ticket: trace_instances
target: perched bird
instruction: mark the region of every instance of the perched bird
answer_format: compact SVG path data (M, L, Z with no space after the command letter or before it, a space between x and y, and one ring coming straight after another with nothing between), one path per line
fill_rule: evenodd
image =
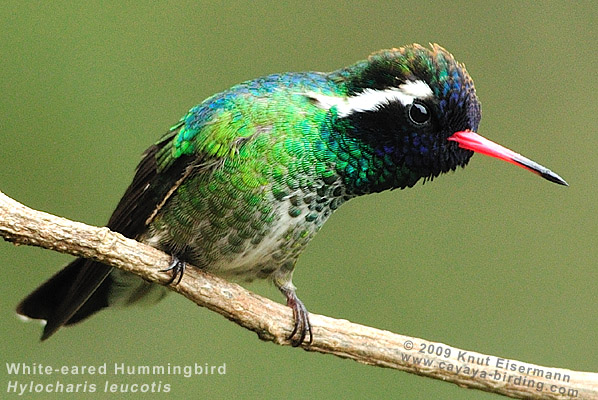
M296 294L292 279L294 267L300 254L329 216L346 201L357 196L398 188L403 189L466 165L475 151L519 165L555 183L567 185L558 175L526 158L475 134L482 114L472 80L462 65L440 46L432 44L430 49L415 44L400 48L375 52L366 60L330 73L309 72L275 74L244 82L208 98L192 109L157 142L146 151L134 178L107 224L110 229L172 254L172 283L183 274L186 263L221 276L248 281L258 278L269 278L283 293L294 314L294 329L288 340L295 346L313 338L307 310ZM34 291L18 305L17 312L25 317L47 320L41 340L47 339L62 326L77 323L105 307L159 301L168 292L166 287L149 283L136 276L91 260L78 258Z

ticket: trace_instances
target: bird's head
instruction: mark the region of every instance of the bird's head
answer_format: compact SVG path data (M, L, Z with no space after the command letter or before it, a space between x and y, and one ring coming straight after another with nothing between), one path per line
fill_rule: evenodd
M332 111L345 142L340 147L359 146L354 162L349 158L345 165L341 163L341 171L354 185L355 191L379 191L387 188L413 186L420 178L431 179L440 174L466 165L475 151L510 162L532 171L553 182L566 185L564 180L549 170L522 156L484 138L476 133L481 117L481 107L475 91L473 81L462 64L458 63L451 54L438 45L431 45L431 50L415 44L398 49L384 50L374 53L366 60L344 69L335 72L330 76L345 88L345 96L339 97L318 94L311 96L319 105Z

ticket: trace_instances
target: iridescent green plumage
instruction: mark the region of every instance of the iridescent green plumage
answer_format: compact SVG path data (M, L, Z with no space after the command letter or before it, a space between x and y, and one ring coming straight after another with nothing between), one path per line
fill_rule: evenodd
M203 161L188 176L152 221L142 240L164 244L171 251L185 253L185 258L199 267L227 275L237 275L245 278L264 277L283 267L283 277L274 277L281 281L290 280L289 274L298 254L330 213L346 198L330 150L322 138L321 131L328 122L328 112L317 106L306 94L314 92L336 96L335 87L322 73L276 75L238 85L221 94L214 96L189 112L167 137L169 141L157 154L159 166L164 170L182 154L196 154Z

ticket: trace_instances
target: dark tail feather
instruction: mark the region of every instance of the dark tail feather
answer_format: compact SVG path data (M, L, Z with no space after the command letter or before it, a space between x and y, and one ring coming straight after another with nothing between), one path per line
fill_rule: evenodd
M108 294L111 282L109 275L113 268L94 261L79 258L72 262L26 297L17 307L16 312L23 316L35 319L47 320L41 340L45 340L58 330L61 326L76 323L88 317L103 308L108 306Z

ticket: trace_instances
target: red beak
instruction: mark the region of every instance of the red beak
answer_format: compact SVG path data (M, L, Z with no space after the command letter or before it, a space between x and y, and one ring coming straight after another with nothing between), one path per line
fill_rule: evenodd
M567 182L558 175L550 170L523 156L485 138L472 131L459 131L450 136L447 140L457 142L460 148L466 149L500 159L519 166L532 172L552 182L562 185L568 186Z

